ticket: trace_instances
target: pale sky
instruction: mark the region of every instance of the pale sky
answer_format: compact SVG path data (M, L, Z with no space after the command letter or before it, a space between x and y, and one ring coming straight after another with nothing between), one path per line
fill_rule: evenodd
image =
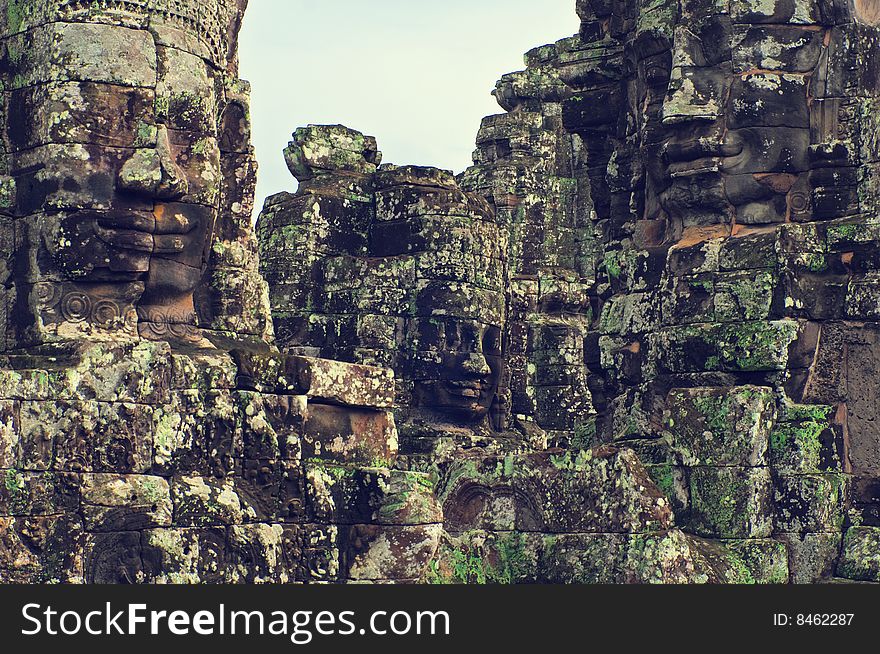
M483 116L503 112L490 94L502 74L523 69L523 54L532 48L576 34L579 25L574 0L278 0L250 0L241 40L241 76L253 84L252 110L255 146L260 165L257 205L259 211L266 196L283 190L294 191L297 184L285 166L282 152L295 128L309 124L343 124L376 137L385 163L431 165L460 172L470 164L476 134Z

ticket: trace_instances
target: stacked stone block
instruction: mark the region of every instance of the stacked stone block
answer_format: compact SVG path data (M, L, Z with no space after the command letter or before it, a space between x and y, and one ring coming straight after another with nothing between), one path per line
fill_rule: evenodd
M493 94L507 113L485 118L478 134L473 166L461 175L462 187L485 197L509 234L510 290L508 359L510 368L512 415L532 440L542 439L551 444L567 444L592 430L592 397L588 387L583 339L593 314L588 291L595 281L596 238L590 214L592 202L585 176L577 174L579 159L587 155L579 137L564 131L561 104L574 93L565 81L582 74L589 66L590 55L574 37L553 46L538 48L525 55L529 70L506 75L499 81Z
M236 79L235 42L245 1L96 3L42 0L10 4L0 21L3 86L0 95L0 239L4 329L0 381L0 582L230 583L421 582L757 583L880 580L880 454L874 384L878 370L878 102L877 13L864 0L836 1L577 0L580 33L526 54L526 70L504 76L494 92L505 113L483 121L472 166L459 178L435 168L382 165L375 139L338 125L298 129L284 154L300 190L269 198L258 225L259 247L250 224L255 166L250 140L247 85Z
M593 309L573 347L560 337L529 368L538 380L554 376L555 366L580 347L596 417L583 412L573 445L607 442L634 447L667 494L685 528L772 563L775 581L813 581L833 577L843 532L854 524L851 552L870 540L877 494L872 470L877 437L864 380L875 365L872 265L875 161L876 27L860 3L813 2L717 5L701 2L612 3L579 1L580 34L527 54L527 71L504 77L496 94L509 115L485 120L474 165L463 178L492 202L510 226L512 286L535 249L506 202L522 188L542 188L530 200L549 198L557 163L576 184L575 212L542 234L547 243L563 242L572 227L593 235L587 258L574 246L585 266L580 271ZM732 415L746 412L751 392L763 398L753 426L736 433L717 428ZM709 458L692 450L705 433L713 446ZM725 418L708 429L712 397ZM698 426L680 433L668 423L678 419ZM532 158L524 153L525 134L533 135ZM515 399L517 372L523 363L512 363ZM516 308L511 309L512 331L516 335ZM510 355L519 355L514 335ZM558 111L561 123L545 118Z
M282 194L269 198L258 223L262 266L269 285L279 343L288 350L359 363L387 366L396 372L400 406L434 408L434 393L418 390L442 379L442 369L456 366L445 359L497 357L500 353L505 312L506 236L499 230L489 207L474 195L463 192L450 173L436 169L410 166L375 165L381 160L374 139L340 126L314 126L298 129L286 153L290 167L301 183L296 195Z
M464 456L456 461L441 480L440 495L445 511L445 532L438 558L433 562L427 580L433 583L726 583L777 583L788 575L784 554L749 550L740 543L714 542L682 532L669 501L655 485L633 450L606 447L574 453L558 451L480 459Z
M0 365L0 581L24 583L292 583L418 580L439 543L440 514L426 475L393 471L399 444L393 415L394 377L389 370L281 353L274 344L266 284L260 274L251 216L256 168L251 141L247 84L236 78L236 38L246 1L106 3L40 0L10 3L0 18L3 126L2 163L4 198L2 213L4 353Z
M290 583L418 579L438 544L441 515L426 475L390 470L398 451L387 371L309 359L257 358L246 353L186 356L165 345L146 343L131 347L89 349L56 369L5 368L0 500L2 582L181 583ZM283 361L286 370L271 365Z

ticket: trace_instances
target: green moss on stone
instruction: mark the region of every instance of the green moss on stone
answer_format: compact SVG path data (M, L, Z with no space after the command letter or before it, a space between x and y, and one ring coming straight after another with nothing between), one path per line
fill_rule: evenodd
M24 18L22 6L22 0L8 0L7 5L7 16L8 34L14 34L19 31L23 23Z

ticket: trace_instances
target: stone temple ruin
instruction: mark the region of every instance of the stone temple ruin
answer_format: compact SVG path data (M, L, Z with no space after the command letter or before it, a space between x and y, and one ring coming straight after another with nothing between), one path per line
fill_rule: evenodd
M5 0L0 17L0 278L0 581L8 583L385 583L739 583L880 582L880 417L875 386L880 366L880 4L867 0L577 0L578 34L527 53L525 71L503 76L494 93L504 112L483 120L472 167L457 176L439 169L383 164L376 139L339 125L298 128L284 154L299 189L269 198L254 228L251 221L256 166L250 140L248 85L237 77L237 37L247 0Z

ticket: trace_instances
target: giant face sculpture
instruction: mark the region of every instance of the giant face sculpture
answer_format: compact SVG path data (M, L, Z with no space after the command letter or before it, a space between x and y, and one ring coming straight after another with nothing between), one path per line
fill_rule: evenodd
M424 377L418 381L416 388L416 401L418 405L435 410L466 422L472 422L486 417L497 395L503 367L502 330L500 320L488 324L467 317L470 312L458 311L461 315L439 320L420 320L418 342L427 343L434 349L417 353L423 364ZM430 293L439 310L462 307L460 291L448 288Z
M503 329L506 311L505 242L490 206L475 196L462 192L451 173L434 169L411 167L384 167L376 176L379 221L373 231L373 247L381 247L395 233L403 235L402 246L410 255L415 274L414 300L408 309L404 341L409 351L407 364L402 364L401 376L414 382L414 404L460 422L472 423L484 419L497 400L503 367Z
M502 332L507 315L506 238L488 204L476 195L462 191L452 173L429 167L378 165L381 158L375 139L340 125L313 125L298 129L285 154L292 173L301 182L296 195L283 193L269 199L257 225L261 235L261 265L270 284L280 346L330 358L391 367L398 381L400 405L433 411L435 421L479 422L497 401L502 374Z
M760 224L784 222L789 214L790 193L799 175L809 168L810 124L807 99L811 75L818 65L824 34L817 24L819 16L804 16L795 24L766 26L778 12L771 7L767 16L743 3L734 3L733 8L715 2L692 0L681 2L642 3L629 54L639 71L631 86L631 121L638 124L645 158L645 218L652 219L665 215L680 227L723 223Z
M582 37L599 52L600 86L580 68L578 81L588 88L566 103L567 124L588 142L591 156L605 146L609 159L591 164L590 179L595 199L609 186L611 200L596 209L602 222L608 285L598 285L602 312L596 381L611 399L599 427L607 440L640 439L646 434L671 436L676 464L687 468L680 494L693 521L709 487L722 488L721 467L702 459L695 467L679 454L693 436L680 417L700 415L706 425L717 409L692 409L707 397L751 397L753 386L786 391L777 395L778 422L770 439L767 462L749 463L749 496L763 499L764 525L738 535L793 534L793 554L806 533L839 531L851 471L855 474L854 504L877 506L876 484L877 458L876 402L863 400L861 376L876 360L873 307L860 304L862 284L876 275L876 243L869 234L876 219L878 64L876 3L857 0L741 0L623 1L581 0ZM822 405L831 420L822 441L823 462L791 465L779 459L778 442L790 405ZM835 479L834 506L825 505L800 482L816 473L810 484ZM737 529L698 516L693 529L714 537L731 538ZM794 505L837 516L828 522L801 523ZM621 112L598 110L597 94L608 87ZM707 515L732 494L706 501Z
M850 11L857 22L869 22L876 13L875 4L860 1L838 6L830 2L773 2L757 7L748 2L720 3L708 0L638 2L632 31L622 33L627 58L637 71L628 86L628 138L640 148L644 163L644 198L639 219L669 218L674 228L715 224L762 225L829 217L821 212L832 193L814 193L815 187L837 186L810 170L853 165L839 149L829 148L851 117L847 115L845 89L831 87L848 78L854 84L860 74L844 70L855 30L831 26L846 21Z
M8 129L10 172L16 183L15 230L23 256L15 263L18 338L30 342L56 338L129 334L156 339L199 341L193 296L204 275L220 201L221 176L220 125L229 80L230 48L243 5L234 9L225 2L127 3L125 9L103 9L92 4L39 0L28 7L16 24L5 25L8 82Z

